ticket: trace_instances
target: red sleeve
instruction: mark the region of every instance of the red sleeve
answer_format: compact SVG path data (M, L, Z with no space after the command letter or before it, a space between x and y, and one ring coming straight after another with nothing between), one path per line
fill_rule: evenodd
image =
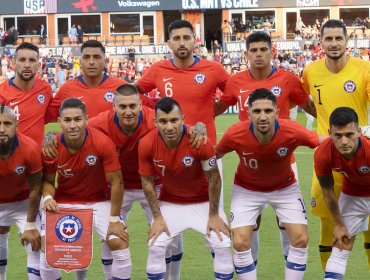
M302 84L298 77L292 74L292 78L290 78L289 83L289 85L291 89L291 100L294 104L301 105L307 103L309 100L309 95L307 95L303 88Z
M37 173L43 169L42 162L42 158L39 146L38 147L37 143L32 140L29 140L27 144L27 151L26 155L27 155L28 173L31 174Z
M216 147L217 152L219 152L225 154L235 150L235 144L233 141L233 134L234 126L236 125L233 125L227 129L222 138L219 142Z
M314 132L307 129L297 122L288 120L289 121L293 123L294 123L294 125L293 129L294 129L296 134L296 138L299 142L299 145L306 146L312 148L317 148L315 147L319 146L319 135Z
M214 68L216 72L215 74L218 79L217 87L223 92L225 91L226 85L229 78L229 75L224 68L220 63L214 63Z
M206 145L201 145L199 149L198 155L200 160L202 161L204 160L208 160L216 155L216 151L214 145L211 141L208 140Z
M140 88L146 92L149 92L156 88L155 81L155 74L157 70L156 69L157 67L155 63L154 65L152 65L144 75L142 78L138 79L137 83Z
M99 149L98 150L103 163L105 173L108 173L116 171L121 170L121 168L118 157L117 151L114 144L113 143L108 137L102 134L99 134L98 139L97 137Z
M93 128L98 130L106 135L108 135L107 127L108 123L108 118L105 118L106 114L106 112L103 112L98 115L92 118L88 121L88 127Z
M43 173L50 174L55 173L56 171L55 165L57 161L57 158L51 159L44 156L42 158L43 169ZM60 145L60 143L57 144ZM59 150L58 152L60 152Z
M225 104L231 106L235 105L237 103L237 99L234 94L233 83L234 85L234 79L233 77L229 77L231 78L227 81L225 89L223 92L223 93L220 98L220 101Z
M138 150L139 164L139 174L143 176L151 177L156 175L153 164L152 146L153 144L152 135L154 134L150 133L149 135L144 136L141 140L139 144Z
M332 170L330 162L331 160L331 156L330 152L331 150L330 139L326 139L316 150L314 156L314 165L315 171L317 176L329 176L332 174Z

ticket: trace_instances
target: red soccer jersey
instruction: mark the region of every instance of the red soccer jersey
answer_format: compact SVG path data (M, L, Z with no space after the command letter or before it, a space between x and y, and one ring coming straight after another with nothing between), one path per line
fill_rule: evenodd
M299 78L292 73L280 69L273 68L272 72L268 78L264 80L255 80L252 76L249 70L240 72L232 75L227 83L226 88L221 98L221 102L231 106L238 103L240 120L248 120L248 97L256 88L266 88L272 91L272 92L277 98L277 105L279 109L279 118L289 119L289 111L292 104L300 105L305 103L310 99L303 89Z
M283 119L278 119L275 123L275 134L272 140L267 144L262 144L258 141L253 132L253 123L250 121L242 121L233 125L227 130L217 146L217 150L222 153L227 153L235 150L239 156L240 160L234 179L235 184L249 190L263 192L270 192L288 187L296 181L290 162L291 155L298 146L307 146L311 148L318 146L319 142L319 138L317 134L306 129L298 123L294 121Z
M58 144L58 156L54 159L43 157L44 169L44 173L53 173L57 172L58 176L57 180L58 184L55 194L55 200L60 203L78 203L104 201L108 199L107 190L107 183L105 173L116 171L121 169L119 163L118 157L113 143L107 136L93 128L88 128L86 132L86 139L79 152L72 154L69 152L64 143L64 137L62 133L57 134Z
M11 78L9 81L5 82L0 85L0 102L4 101L6 105L13 109L16 113L19 124L19 132L24 134L33 139L41 146L44 138L44 120L47 109L52 97L52 90L49 84L36 78L33 87L29 92L25 92L16 87Z
M113 110L106 111L93 118L89 122L89 126L98 129L110 138L116 146L120 162L124 183L125 189L142 189L140 176L138 172L139 168L138 151L139 140L147 133L155 128L153 120L154 115L154 111L144 105L142 108L142 112L139 117L139 123L134 133L129 136L125 135L121 129L118 118ZM159 184L158 180L155 184Z
M46 118L46 122L56 121L56 120L59 115L59 109L64 99L73 98L81 99L86 104L87 112L90 118L97 116L99 113L112 109L112 103L114 100L114 94L117 88L122 85L128 83L123 80L116 78L110 77L104 74L104 78L98 87L92 88L88 87L84 82L82 76L81 76L74 80L66 83L62 86L53 99L49 106ZM146 104L147 100L146 96L141 96L143 103Z
M29 195L28 175L36 173L42 170L41 152L39 147L35 141L28 137L17 132L13 148L14 152L8 160L4 160L0 159L0 203L8 203L27 199Z
M362 136L358 140L359 142L358 151L353 159L347 160L343 157L335 147L331 139L329 138L324 141L317 149L314 158L314 165L317 176L330 176L333 170L342 174L344 179L343 182L342 192L348 195L363 197L370 197L370 140Z
M159 200L165 201L173 203L184 204L196 203L208 201L208 181L202 168L202 161L209 161L213 164L216 164L215 155L215 151L212 143L209 140L206 145L202 145L199 149L192 148L190 144L190 137L187 132L188 127L184 126L183 138L176 149L170 149L166 146L157 129L150 132L140 141L139 148L139 173L143 176L153 177L158 174L161 178L163 185L160 190Z
M225 70L220 64L201 59L196 56L194 64L184 71L176 67L171 60L166 60L155 63L142 78L138 80L138 86L148 93L156 87L162 97L168 96L174 98L180 105L185 116L186 124L193 125L200 121L206 125L207 129L207 133L212 142L216 144L216 131L214 119L214 111L213 109L216 89L219 88L223 91L229 76Z

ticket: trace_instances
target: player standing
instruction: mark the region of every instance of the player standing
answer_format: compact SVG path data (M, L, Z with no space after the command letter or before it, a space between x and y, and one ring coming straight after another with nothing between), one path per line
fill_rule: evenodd
M17 47L14 54L15 77L5 82L0 85L0 102L4 101L6 106L10 107L15 113L19 126L19 132L35 140L40 147L40 151L44 136L44 117L48 106L52 98L52 90L49 84L35 77L41 65L39 61L39 51L38 47L30 43L24 42ZM10 227L0 226L0 264L0 270L6 271L6 267L8 252L8 240Z
M266 204L271 204L275 211L280 221L286 228L289 238L290 246L286 262L285 275L285 280L297 280L302 279L306 268L308 246L307 218L305 212L305 206L298 183L291 168L290 161L291 155L298 146L307 146L313 148L319 144L319 137L314 133L306 129L294 121L282 119L277 120L278 111L276 98L272 92L267 89L257 89L249 96L248 103L249 109L248 113L250 121L242 121L230 127L226 132L216 147L218 158L233 150L239 155L240 161L235 176L232 197L231 212L230 216L234 247L234 262L236 274L240 280L251 280L256 279L256 271L251 249L252 234L257 218L265 208Z
M329 117L335 108L346 106L352 108L357 112L359 119L359 126L366 126L368 123L368 110L370 95L370 62L349 56L345 54L348 41L347 36L347 29L343 22L339 20L329 20L321 26L321 36L320 41L326 55L324 59L311 63L304 69L302 81L305 91L312 96L317 111L318 131L318 135L327 135L329 128ZM315 174L313 174L312 185L312 193L311 208L313 215L320 217L320 242L319 246L322 268L325 269L327 259L329 258L332 246L333 221L323 199L323 194ZM335 181L334 187L337 198L339 196L343 180L343 176L334 171L333 174ZM370 231L364 232L364 245L369 267L370 267Z
M155 111L155 122L157 129L147 134L141 141L139 145L139 170L144 191L152 211L154 219L151 226L149 237L149 251L147 267L148 279L164 279L166 268L164 258L167 247L175 236L187 229L191 228L203 234L215 254L214 263L214 273L216 279L233 279L233 268L230 247L230 240L226 217L223 211L219 209L219 203L221 187L221 180L217 166L214 147L210 141L198 149L191 147L189 142L190 138L188 131L189 127L184 125L184 117L179 104L173 99L168 97L162 99L157 103ZM163 185L160 190L159 202L155 188L154 177L158 174L161 178Z
M333 111L330 117L330 128L329 132L330 138L323 142L316 150L314 160L316 173L322 189L324 199L334 221L333 242L333 247L331 255L326 265L325 274L325 279L342 279L345 273L348 256L353 247L356 235L360 232L368 229L368 217L370 213L370 166L369 162L370 150L370 140L360 135L360 129L358 125L358 117L356 113L353 109L346 107L339 107ZM344 175L342 191L338 202L334 189L334 179L332 169Z
M238 104L240 121L248 120L248 98L253 91L258 88L268 88L276 96L279 113L279 118L289 119L289 111L292 106L298 105L306 111L315 116L316 112L303 88L299 79L295 74L276 67L272 66L271 62L273 55L271 37L264 32L254 32L246 39L246 46L247 50L245 53L250 64L250 68L235 74L231 76L226 85L226 89L216 105L215 115L221 114L230 106ZM289 249L289 242L287 234L283 226L279 224L281 239L281 244L285 258L287 257ZM257 264L259 240L258 236L259 220L253 234L253 238L252 251L254 260ZM297 165L293 154L292 156L292 167L298 180L298 174Z
M195 37L193 26L187 20L176 20L171 23L168 28L169 34L168 46L173 51L173 57L169 60L164 60L156 63L151 66L144 76L134 83L138 88L140 92L145 93L157 88L161 97L172 97L179 103L186 117L187 124L192 125L200 121L206 125L208 138L214 143L216 143L216 130L214 116L214 102L216 89L224 90L229 76L221 64L208 61L194 55ZM171 263L171 274L176 275L174 279L179 279L180 262L182 255L182 243L180 239L176 250L173 251L173 259L178 261ZM220 172L222 175L222 165L220 160L218 163ZM220 207L222 207L223 201L223 195L221 191Z
M22 234L22 245L25 245L27 252L27 266L28 278L32 280L40 280L39 262L40 234L36 227L36 219L38 215L39 205L41 196L42 182L41 174L42 166L40 148L32 139L22 134L16 132L18 127L17 117L13 110L7 107L3 103L0 108L0 215L0 226L8 228L15 223ZM0 279L5 280L7 259L2 254L0 257ZM9 234L2 234L1 237L2 244L7 243Z
M113 279L129 279L131 274L131 258L128 246L128 237L124 230L125 228L118 218L123 198L123 185L119 162L115 147L109 138L97 130L90 128L86 128L87 121L86 108L82 101L75 98L64 100L60 109L59 123L62 129L62 133L58 134L58 156L54 159L44 158L44 179L43 186L44 206L47 211L58 212L58 207L91 208L95 211L93 225L103 243L107 242L113 256L113 261L111 273ZM60 270L53 269L46 263L45 254L45 232L42 232L42 250L40 262L41 275L43 279L60 279ZM107 178L111 185L111 203L106 196ZM58 172L58 188L55 188L55 180Z

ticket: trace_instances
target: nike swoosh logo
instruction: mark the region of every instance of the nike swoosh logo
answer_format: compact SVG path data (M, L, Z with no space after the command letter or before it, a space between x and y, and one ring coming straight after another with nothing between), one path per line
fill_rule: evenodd
M320 87L324 85L322 84L318 85L314 84L314 88Z
M15 102L11 102L10 103L9 102L10 106L14 106L18 104L19 103L21 102L19 101Z
M57 168L60 169L67 165L68 164L60 165L58 163Z
M174 78L163 78L163 82L169 81L170 80Z
M158 163L158 162L162 162L164 160L157 160L153 159L153 162Z
M301 269L305 268L305 265L299 266L295 266L297 265L293 266L293 268L299 270L297 269Z
M242 90L241 88L240 93L244 93L250 91L248 90Z
M82 96L78 97L76 98L78 99L82 99L84 97Z
M254 153L248 153L244 152L241 154L246 155L250 155Z

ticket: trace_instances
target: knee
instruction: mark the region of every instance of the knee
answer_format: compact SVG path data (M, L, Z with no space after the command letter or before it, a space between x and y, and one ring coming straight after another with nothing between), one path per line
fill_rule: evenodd
M128 248L128 242L125 241L119 238L113 238L115 239L108 240L107 243L110 250L113 251L117 250L126 249Z
M306 248L308 246L308 242L309 240L307 232L305 233L303 233L297 236L290 241L291 246L298 248Z
M167 247L153 246L149 246L148 258L147 267L147 271L150 273L161 273L166 270L165 258L166 248Z
M239 234L235 235L234 234L233 244L235 251L241 252L249 250L251 247L251 241L246 235L242 235Z
M8 226L0 226L0 234L6 234L10 232L10 227Z

